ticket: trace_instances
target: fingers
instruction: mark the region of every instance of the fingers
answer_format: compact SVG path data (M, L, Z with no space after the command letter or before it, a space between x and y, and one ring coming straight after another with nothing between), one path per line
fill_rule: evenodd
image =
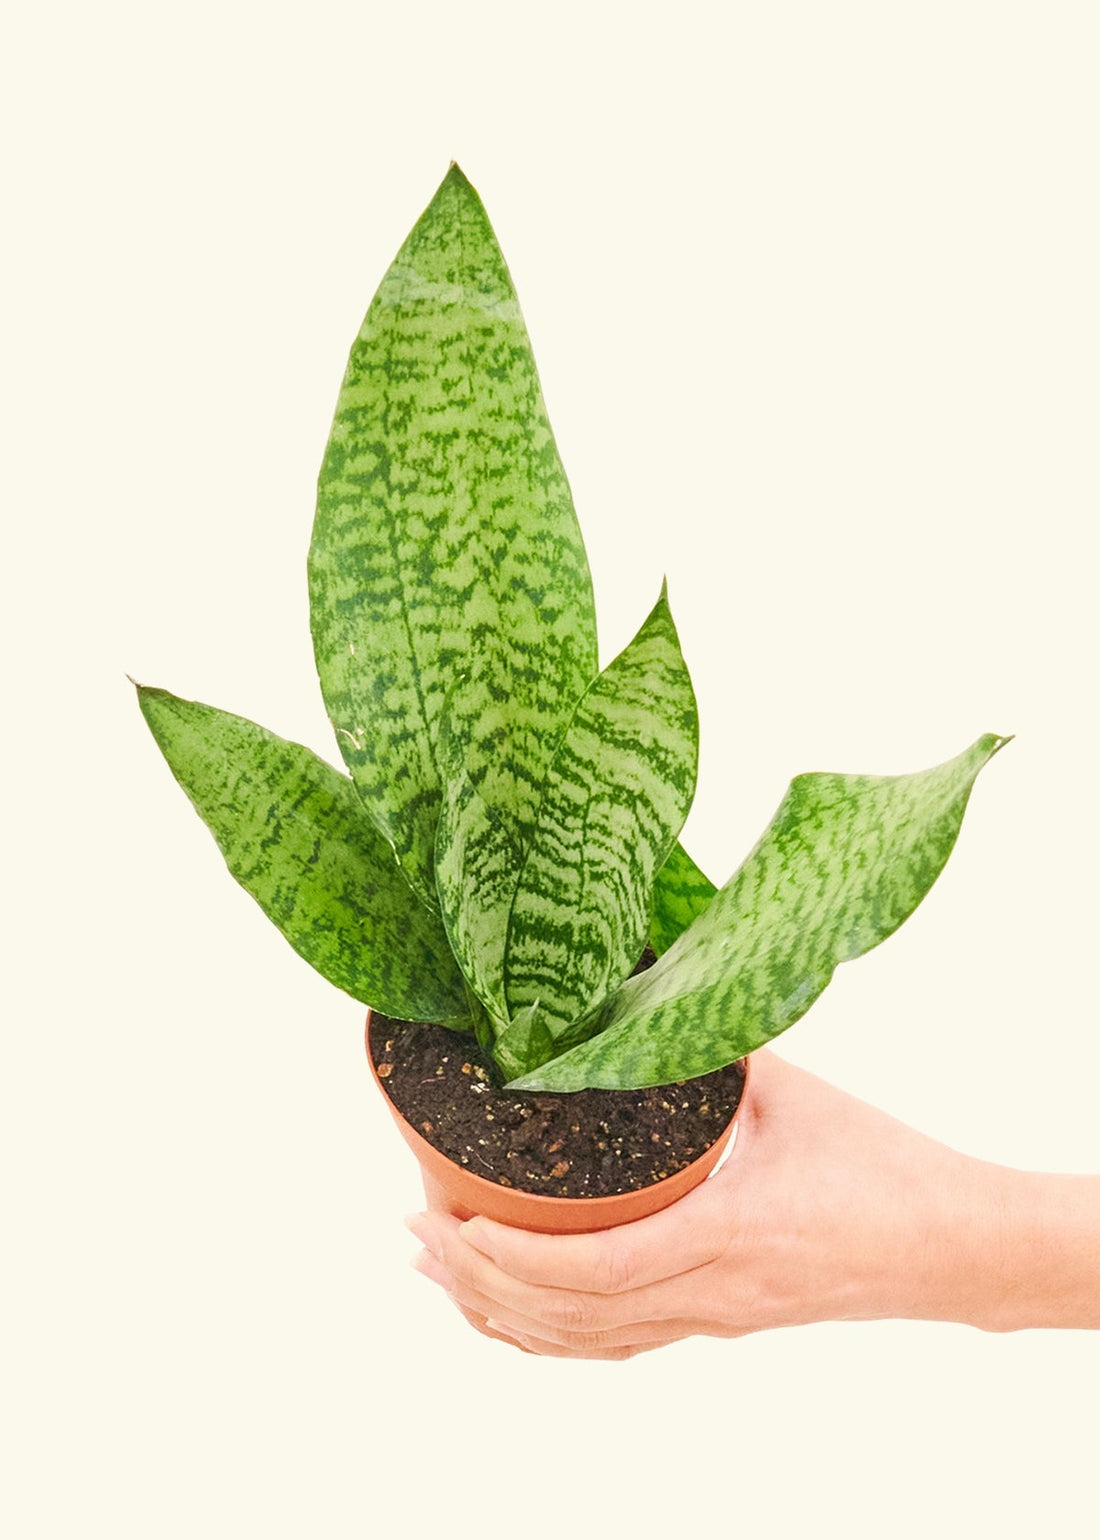
M590 1356L612 1349L651 1347L660 1346L704 1330L704 1323L693 1321L652 1321L592 1330L564 1328L540 1318L533 1318L506 1307L455 1276L444 1264L426 1251L413 1261L417 1270L445 1289L468 1319L476 1319L488 1327L487 1335L505 1336L540 1353L552 1347L563 1349L580 1356Z
M530 1337L523 1337L514 1339L513 1345L530 1355L563 1358L610 1361L623 1361L670 1344L662 1341L609 1348L585 1349L575 1348Z
M456 1297L453 1290L453 1279L444 1267L425 1249L413 1262L414 1267L424 1275L442 1287L451 1297L456 1307L464 1317L480 1334L518 1348L525 1353L530 1351L515 1335L498 1329L497 1324L488 1320L485 1312L471 1308Z
M459 1232L464 1243L489 1259L504 1275L532 1285L613 1297L639 1290L710 1263L720 1256L728 1243L731 1218L728 1193L708 1182L669 1208L645 1219L599 1232L574 1235L545 1235L504 1226L479 1216L466 1222Z
M714 1332L714 1325L696 1317L692 1307L695 1291L680 1278L614 1295L600 1295L527 1283L502 1272L492 1260L463 1241L462 1225L450 1215L413 1216L407 1223L428 1249L413 1261L418 1270L445 1289L468 1320L486 1335L504 1336L526 1350L540 1355L620 1359L696 1334Z
M680 1291L665 1282L612 1294L528 1283L502 1270L494 1261L465 1240L462 1225L451 1216L437 1214L414 1217L406 1223L460 1286L491 1303L490 1313L500 1320L503 1311L526 1321L542 1323L546 1333L590 1334L621 1326L675 1317L680 1314Z
M514 1312L502 1309L497 1303L457 1280L449 1270L427 1251L422 1251L413 1264L422 1274L443 1287L465 1318L483 1335L507 1343L530 1355L621 1361L706 1331L707 1323L700 1321L638 1323L630 1326L590 1332L561 1330L538 1320L529 1320Z

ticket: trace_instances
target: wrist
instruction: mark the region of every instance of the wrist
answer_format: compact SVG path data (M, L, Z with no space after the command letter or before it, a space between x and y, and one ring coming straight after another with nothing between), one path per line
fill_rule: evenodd
M1000 1196L1001 1231L996 1289L988 1291L977 1326L999 1332L1041 1327L1100 1328L1100 1178L1093 1176L1040 1173L993 1167Z
M1018 1193L1013 1179L1021 1174L989 1162L957 1154L955 1180L941 1216L939 1243L944 1264L931 1290L929 1318L966 1324L988 1331L1013 1330L1016 1303L1016 1283L1013 1273L1014 1236L1018 1230Z
M918 1314L921 1318L955 1321L995 1333L1041 1327L1100 1327L1100 1178L1027 1172L959 1156L954 1178L941 1194L939 1212L930 1232L934 1236Z
M1008 1178L1015 1174L1004 1168L965 1156L943 1146L934 1146L936 1158L920 1160L902 1184L895 1228L877 1252L877 1264L870 1288L871 1313L874 1317L947 1321L993 1330L1006 1330L1013 1292L1010 1237L1013 1193Z

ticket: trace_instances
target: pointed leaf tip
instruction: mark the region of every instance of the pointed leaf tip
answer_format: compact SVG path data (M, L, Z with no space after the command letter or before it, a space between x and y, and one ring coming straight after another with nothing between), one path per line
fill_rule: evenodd
M470 181L456 161L452 159L449 164L447 172L441 183L437 193L449 188L466 195L478 196Z

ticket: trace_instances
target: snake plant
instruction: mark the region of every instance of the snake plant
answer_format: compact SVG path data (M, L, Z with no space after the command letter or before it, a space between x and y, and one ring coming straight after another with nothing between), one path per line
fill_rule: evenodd
M510 275L477 193L453 165L384 278L351 351L321 472L308 568L313 643L320 685L347 773L240 716L139 685L140 707L171 769L216 838L231 872L308 962L348 994L388 1015L474 1033L510 1086L559 1091L672 1083L725 1066L782 1032L810 1007L839 964L879 944L915 909L948 859L977 773L1006 740L990 734L936 769L894 778L814 773L795 778L764 836L729 882L717 891L677 842L694 793L699 735L694 694L664 589L630 644L601 672L587 559ZM648 941L659 960L631 976Z

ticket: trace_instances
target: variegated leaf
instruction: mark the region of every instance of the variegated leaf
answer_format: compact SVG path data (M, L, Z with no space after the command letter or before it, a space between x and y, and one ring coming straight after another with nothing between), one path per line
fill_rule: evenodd
M351 781L304 747L281 738L247 719L152 688L138 687L141 710L176 779L214 835L232 875L256 901L298 953L322 975L360 1001L398 1019L436 1021L449 1026L469 1026L466 990L440 923L414 896L383 837L364 813Z
M535 829L512 905L505 960L505 991L512 1012L537 1003L553 1036L587 1012L630 973L645 945L655 879L685 819L694 791L699 744L695 698L663 589L660 599L634 639L583 695L550 765Z
M734 877L652 969L626 982L588 1025L589 1039L514 1082L515 1088L569 1091L591 1086L624 1088L675 1082L721 1068L773 1038L799 1018L827 985L836 966L869 950L890 935L922 900L951 854L976 774L1008 740L988 734L954 760L919 774L891 777L809 774L795 778L768 831Z
M550 429L531 350L511 280L480 199L454 165L381 284L352 350L321 474L309 566L312 628L319 677L341 751L367 807L422 899L434 906L433 852L441 795L437 740L443 703L457 673L492 638L528 708L543 719L548 740L555 738L562 710L574 702L598 669L590 575L568 487Z
M555 1053L555 1039L539 1005L535 1004L521 1008L496 1036L492 1051L496 1066L506 1080L520 1076L530 1067L544 1062Z
M706 909L717 890L678 842L656 876L649 936L650 944L657 956L661 956L693 921Z

